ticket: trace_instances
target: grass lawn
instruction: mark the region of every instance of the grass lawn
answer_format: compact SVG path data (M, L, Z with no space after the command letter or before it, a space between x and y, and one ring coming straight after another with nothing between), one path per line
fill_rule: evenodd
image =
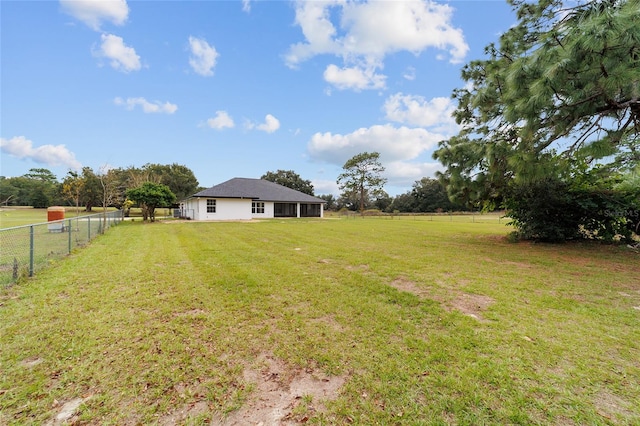
M0 229L8 228L38 223L42 223L47 222L47 209L37 209L25 207L10 207L8 208L4 207L0 209Z
M0 207L0 229L2 229L39 223L46 223L48 219L47 209L38 209L27 207ZM65 218L68 219L80 216L103 214L103 207L96 207L91 211L87 213L82 206L79 212L73 207L66 207ZM156 211L156 217L158 218L171 215L171 209L165 208L158 208ZM142 214L140 208L133 208L129 210L132 217L141 218ZM108 208L107 211L110 212L115 210L115 208Z
M40 223L46 223L48 220L48 213L47 209L39 209L27 207L2 207L0 210L0 229L15 227ZM103 208L97 208L90 212L86 212L81 208L78 214L75 207L65 207L65 218L67 219L87 215L95 215L103 212ZM113 210L112 208L107 211Z
M504 224L377 219L274 220L245 223L124 223L31 279L0 291L0 425L44 424L58 417L74 424L270 424L277 419L294 424L534 424L579 425L640 424L640 255L624 247L576 244L554 245L506 242Z

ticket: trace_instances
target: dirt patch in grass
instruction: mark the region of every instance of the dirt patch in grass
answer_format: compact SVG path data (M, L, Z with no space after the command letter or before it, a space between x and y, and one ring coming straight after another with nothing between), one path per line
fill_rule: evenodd
M603 390L594 395L594 403L597 413L603 417L610 420L620 420L616 418L619 416L623 418L631 418L632 414L629 403L620 397L611 393L607 390Z
M311 324L325 325L331 330L338 332L343 332L344 328L333 316L329 315L320 317L316 318L313 318L309 320Z
M201 315L205 315L207 312L204 310L195 308L195 309L188 310L183 312L179 312L173 313L174 317L196 317Z
M78 408L86 401L92 397L90 396L84 398L75 398L71 400L65 402L61 404L56 400L56 407L60 404L59 410L56 416L44 424L46 426L59 426L74 423L73 419L75 419Z
M348 265L344 268L347 269L349 271L368 271L369 269L369 265L363 264L361 264L356 266L354 265Z
M209 407L206 401L197 401L187 404L185 404L178 409L167 415L166 415L159 419L158 425L165 426L171 426L184 423L188 420L203 414L209 413Z
M463 293L455 298L451 303L452 307L466 315L471 317L479 321L484 321L482 314L487 308L495 302L493 298L484 295Z
M38 357L30 357L20 362L20 365L27 368L31 368L36 366L43 362L44 361L42 358Z
M484 311L496 301L492 298L484 295L464 293L453 289L448 289L445 295L438 294L427 289L404 277L399 277L391 282L391 286L399 290L411 293L422 298L429 298L442 304L447 311L456 310L479 321L485 321L481 313Z
M336 398L340 389L345 381L345 377L341 376L328 377L320 372L311 370L291 369L283 362L268 354L263 354L258 357L256 364L245 369L243 373L244 380L253 387L253 391L243 406L238 410L231 413L225 418L220 420L219 424L227 426L236 425L290 425L304 423L316 414L323 411L325 402Z
M420 287L417 283L404 277L399 277L391 282L391 286L401 291L411 293L420 297L425 297L429 295L428 291L424 288Z

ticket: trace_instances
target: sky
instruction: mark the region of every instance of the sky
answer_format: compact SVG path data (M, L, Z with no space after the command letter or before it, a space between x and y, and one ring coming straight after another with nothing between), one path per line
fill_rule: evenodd
M451 97L453 89L465 87L459 73L466 62L484 57L484 48L515 23L515 15L505 1L464 1L380 0L361 2L346 0L310 1L166 1L86 0L0 1L0 176L21 176L33 168L48 168L61 180L68 171L89 167L96 171L149 164L181 164L191 169L202 187L209 187L235 177L257 178L269 171L292 170L313 183L316 194L340 194L336 180L345 162L359 152L379 152L387 183L384 189L392 196L408 191L421 177L432 177L443 167L431 157L439 142L457 133L458 128L451 115L456 106Z

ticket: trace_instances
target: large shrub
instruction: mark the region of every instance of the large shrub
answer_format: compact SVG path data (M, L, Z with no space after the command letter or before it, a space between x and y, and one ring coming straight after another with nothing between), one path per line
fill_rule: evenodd
M605 241L632 241L637 232L638 215L640 211L640 205L637 192L613 187L602 182L596 185L564 181L556 179L546 179L537 181L512 185L505 203L507 210L506 215L511 218L519 238L555 242L577 239L593 239Z

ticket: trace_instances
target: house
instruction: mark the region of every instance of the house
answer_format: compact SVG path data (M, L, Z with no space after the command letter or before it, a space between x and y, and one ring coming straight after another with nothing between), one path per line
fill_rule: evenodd
M324 200L309 195L266 180L245 178L234 178L220 184L199 192L180 202L180 216L196 220L246 220L260 218L298 217L323 217Z

